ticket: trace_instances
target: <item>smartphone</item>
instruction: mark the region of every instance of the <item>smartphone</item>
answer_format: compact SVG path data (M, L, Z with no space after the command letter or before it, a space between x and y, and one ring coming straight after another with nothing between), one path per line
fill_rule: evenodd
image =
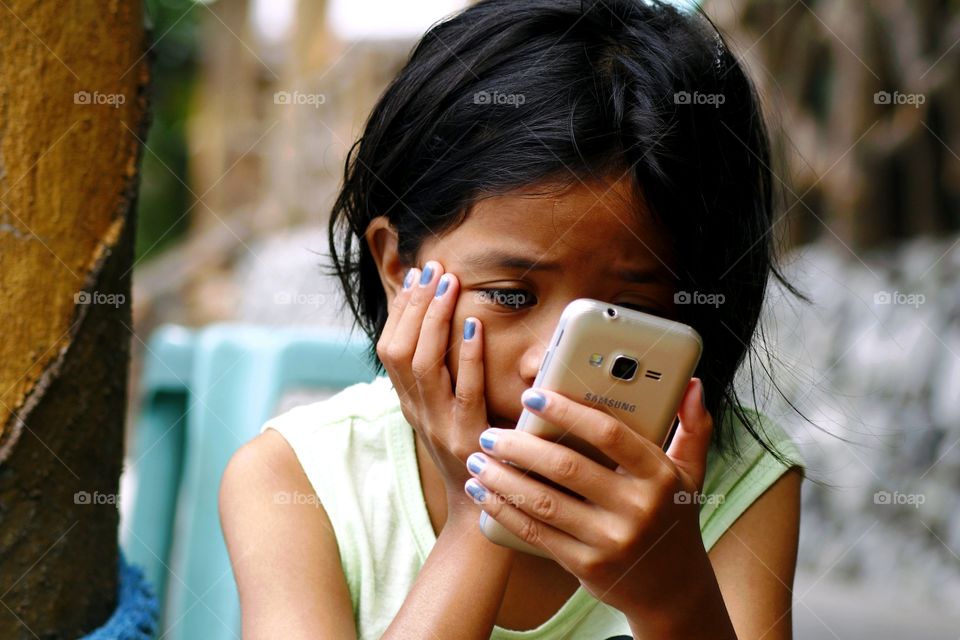
M676 424L678 407L688 382L695 370L702 350L702 338L691 326L635 310L589 298L580 298L570 302L564 309L543 358L533 386L551 390L585 405L597 408L617 418L637 433L665 448ZM575 437L524 408L516 428L567 446L612 470L619 464L585 440ZM488 515L480 520L482 532L492 542L546 558L548 554L518 538ZM579 495L529 470L520 469L531 476L569 495L582 499Z

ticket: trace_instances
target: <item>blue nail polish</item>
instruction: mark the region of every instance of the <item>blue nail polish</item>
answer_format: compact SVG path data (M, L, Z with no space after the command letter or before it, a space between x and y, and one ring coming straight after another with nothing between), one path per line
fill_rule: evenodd
M448 279L445 273L444 276L441 276L438 287L435 293L435 297L439 297L443 295L448 288L449 284L449 277Z
M486 489L478 482L472 478L466 482L466 489L469 495L477 501L482 502L486 497Z
M427 264L424 268L419 283L421 286L429 283L432 278L433 272L433 265Z
M409 289L412 283L414 273L412 268L406 272L403 282L403 289Z
M481 511L480 520L479 518L479 523L481 527L485 526L485 524L488 518L488 515L486 511Z
M481 473L486 463L486 459L481 455L474 453L469 456L467 460L467 468L473 473L477 474Z
M492 451L494 447L496 439L496 433L489 429L482 432L479 440L482 448L489 451Z
M464 324L464 339L468 340L472 339L475 333L475 321L472 319L467 319Z
M534 410L541 411L545 407L546 399L544 395L536 391L528 390L522 394L522 402L527 407Z

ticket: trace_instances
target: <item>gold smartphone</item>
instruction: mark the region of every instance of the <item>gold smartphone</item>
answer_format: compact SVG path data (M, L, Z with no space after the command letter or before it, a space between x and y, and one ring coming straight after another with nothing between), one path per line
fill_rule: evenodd
M677 419L677 411L687 384L695 370L702 350L702 338L691 326L588 297L570 301L562 313L533 385L557 392L584 405L595 407L617 418L637 433L664 447ZM618 464L590 444L524 409L516 428L570 447L611 470ZM481 530L492 542L546 558L546 553L520 539L488 515L481 518ZM582 499L579 495L529 470L524 470L527 474L569 495Z

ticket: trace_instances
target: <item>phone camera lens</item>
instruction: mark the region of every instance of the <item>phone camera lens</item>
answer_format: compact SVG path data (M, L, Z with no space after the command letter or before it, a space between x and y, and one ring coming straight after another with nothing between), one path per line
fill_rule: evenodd
M638 366L638 361L627 356L620 355L615 359L611 368L611 374L618 379L626 381L632 380L636 374Z
M614 308L610 307L609 306L606 310L607 317L614 318L617 316L617 312Z

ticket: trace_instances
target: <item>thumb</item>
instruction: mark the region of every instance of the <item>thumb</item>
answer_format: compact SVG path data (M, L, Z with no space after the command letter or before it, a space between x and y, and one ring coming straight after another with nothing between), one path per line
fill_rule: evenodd
M702 381L697 378L691 378L678 411L680 422L666 454L690 479L698 491L702 490L706 469L706 461L713 428L713 419L705 407Z

